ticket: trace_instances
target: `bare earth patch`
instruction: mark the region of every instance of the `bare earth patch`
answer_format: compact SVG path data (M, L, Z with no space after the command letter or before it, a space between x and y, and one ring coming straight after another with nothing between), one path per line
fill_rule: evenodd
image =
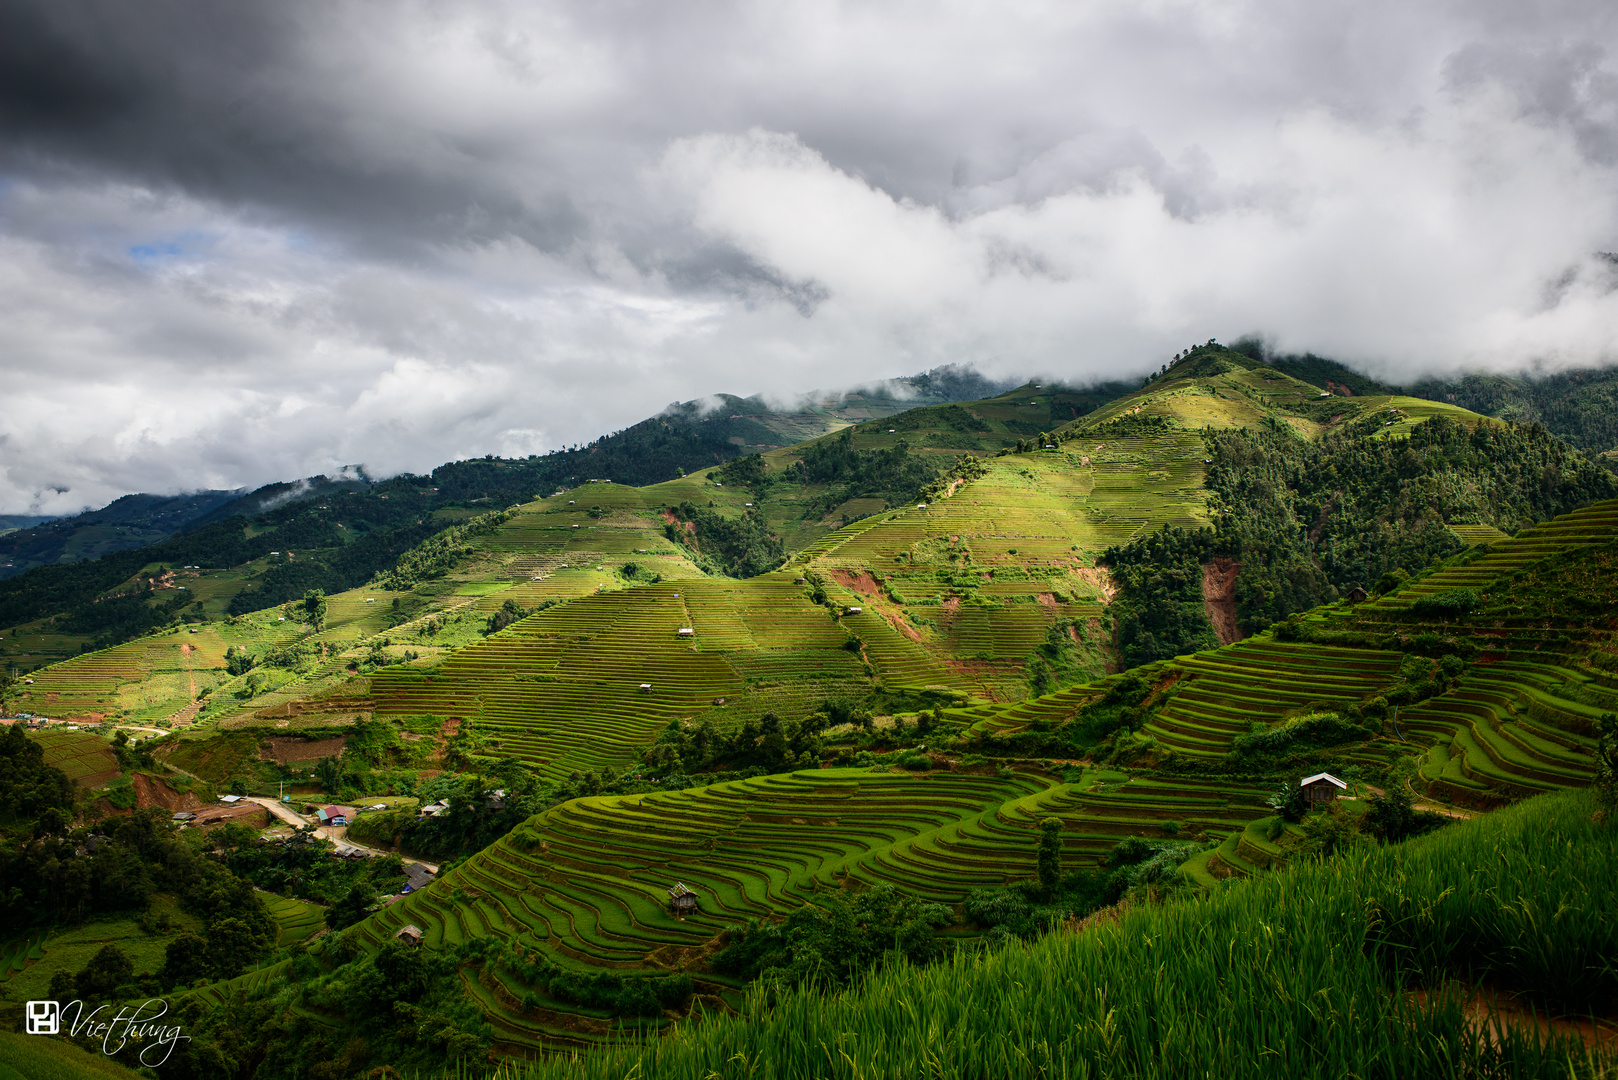
M1110 570L1103 567L1089 567L1087 568L1075 568L1071 572L1083 581L1096 587L1102 591L1105 602L1110 604L1118 592L1118 587L1114 584Z
M870 572L866 571L853 572L845 570L831 570L830 575L841 584L865 596L875 598L880 594L880 587Z
M198 796L190 792L178 793L160 779L136 772L131 777L136 796L136 808L160 807L171 812L196 811L203 805Z
M1202 588L1207 615L1214 626L1221 645L1231 644L1243 638L1238 626L1235 602L1235 586L1241 564L1227 557L1219 557L1204 565Z
M260 741L260 760L271 760L281 764L304 761L315 761L323 758L340 756L346 743L346 737L340 736L317 740L306 740L291 736L269 736Z

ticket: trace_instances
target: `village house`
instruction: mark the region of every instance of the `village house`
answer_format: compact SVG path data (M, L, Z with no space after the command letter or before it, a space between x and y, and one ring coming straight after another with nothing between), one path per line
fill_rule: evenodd
M353 808L338 806L326 806L321 808L316 812L320 824L330 826L347 825L355 818L356 814Z
M1348 784L1325 772L1301 779L1300 784L1306 803L1312 808L1335 801L1341 793L1348 789Z

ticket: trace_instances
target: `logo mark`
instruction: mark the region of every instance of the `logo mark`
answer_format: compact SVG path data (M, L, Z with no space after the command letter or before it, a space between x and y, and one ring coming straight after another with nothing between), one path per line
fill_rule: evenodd
M60 1020L60 1004L54 1000L31 1000L26 1003L26 1032L31 1035L54 1035L58 1033Z

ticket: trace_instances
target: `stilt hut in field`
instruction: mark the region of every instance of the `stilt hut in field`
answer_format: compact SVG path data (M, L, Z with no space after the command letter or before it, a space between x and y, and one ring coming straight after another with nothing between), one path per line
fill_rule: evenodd
M698 898L696 892L683 884L678 882L668 890L671 911L677 916L682 917L696 912L698 908Z
M1300 784L1306 804L1313 808L1335 801L1349 787L1346 783L1325 772L1301 779Z
M395 934L395 938L411 945L420 945L424 935L422 929L411 923L402 928Z

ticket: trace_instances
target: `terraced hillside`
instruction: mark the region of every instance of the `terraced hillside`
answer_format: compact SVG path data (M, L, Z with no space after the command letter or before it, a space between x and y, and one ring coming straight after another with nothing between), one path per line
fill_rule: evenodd
M349 933L350 940L373 952L407 924L425 931L424 948L441 950L475 938L493 936L515 957L540 957L561 969L658 976L696 966L726 929L785 913L827 888L859 888L886 882L928 900L959 906L971 889L1030 876L1042 819L1057 817L1063 822L1064 858L1069 868L1091 865L1124 835L1167 836L1169 830L1199 835L1232 832L1266 812L1261 788L1149 779L1065 784L1035 773L984 776L829 769L772 776L665 794L579 799L545 812L426 889L390 905ZM497 963L466 988L495 1024L501 1049L515 1053L600 1040L621 1026L639 1023L544 996L511 963ZM678 881L697 892L698 910L683 919L670 914L667 891ZM734 999L735 981L709 974L697 976L697 993ZM273 979L268 971L248 981Z
M1310 612L1287 626L1283 639L1270 631L1237 644L1153 664L1136 672L1152 685L1135 749L1152 757L1167 753L1215 763L1230 752L1237 737L1284 726L1292 718L1340 708L1370 709L1381 721L1382 734L1348 756L1384 765L1403 755L1417 755L1428 793L1470 802L1586 784L1592 775L1596 722L1603 713L1618 711L1618 652L1611 603L1618 580L1618 501L1608 501L1565 515L1497 543L1472 549L1397 591L1357 604L1347 600ZM951 714L978 731L1008 733L1069 723L1118 681L1113 678L1008 706L957 710ZM1419 685L1440 693L1412 692Z
M143 642L50 669L57 713L159 718L184 708L191 683L214 689L198 723L237 727L339 722L356 715L435 716L485 728L493 748L563 777L577 768L629 765L667 721L710 715L723 726L774 711L801 716L829 698L928 695L1015 718L1011 703L1054 685L1088 682L1115 666L1108 573L1094 564L1107 549L1166 527L1192 530L1210 523L1203 425L1269 424L1308 438L1374 415L1377 439L1391 438L1428 414L1486 422L1451 407L1415 399L1335 398L1232 352L1200 349L1136 395L1102 404L1062 387L1025 386L987 401L927 407L853 427L835 449L848 460L872 461L904 451L949 467L963 455L1015 450L961 467L920 506L858 497L830 506L826 498L859 491L855 482L802 480L800 466L829 440L771 451L750 469L716 468L643 489L597 481L493 515L491 526L469 532L455 557L426 573L397 573L332 599L328 626L317 634L271 611L208 627L192 638L211 660L159 677ZM1166 748L1213 754L1256 718L1276 717L1313 700L1353 700L1385 674L1374 657L1320 680L1318 691L1293 690L1248 701L1237 690L1251 664L1311 666L1315 659L1256 644L1185 667L1192 679L1151 729ZM779 570L741 581L711 577L699 568L714 550L684 515L705 514L802 545ZM297 665L227 679L214 652L235 646L262 658L291 639L306 654ZM541 611L485 640L483 623L500 608ZM1473 539L1498 535L1487 525L1456 523L1454 536ZM128 667L110 694L96 668Z

